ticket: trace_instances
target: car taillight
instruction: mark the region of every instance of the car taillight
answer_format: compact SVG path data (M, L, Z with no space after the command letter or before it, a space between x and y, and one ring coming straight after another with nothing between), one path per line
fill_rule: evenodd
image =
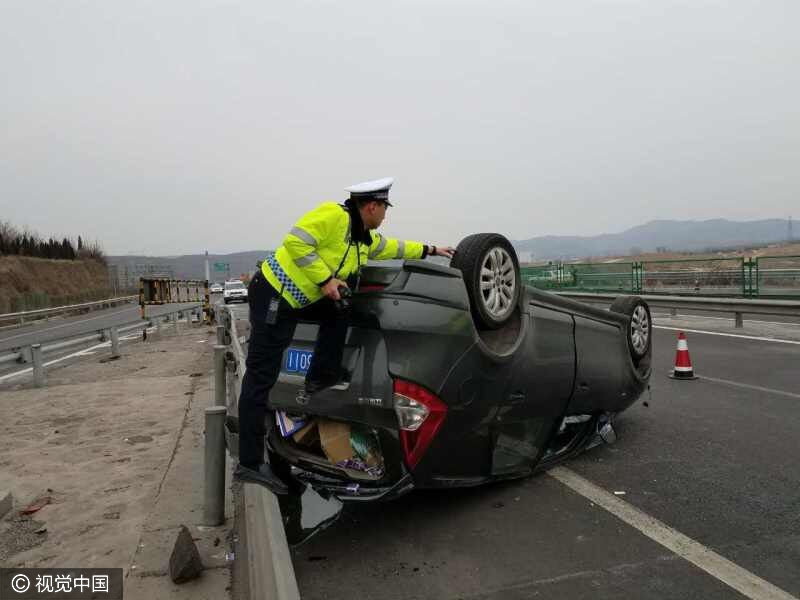
M394 408L399 422L401 444L407 466L412 469L419 463L442 424L446 415L447 407L440 399L423 387L397 378L394 382L393 398Z

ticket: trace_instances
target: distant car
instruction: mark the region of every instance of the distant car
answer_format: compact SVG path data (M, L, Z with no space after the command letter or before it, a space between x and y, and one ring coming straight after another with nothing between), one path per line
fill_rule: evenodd
M247 302L248 298L248 294L246 286L242 282L237 280L238 281L229 281L225 282L223 293L223 299L225 304L236 301Z
M223 291L223 286L219 283L216 282L210 285L209 289L210 293L222 293Z

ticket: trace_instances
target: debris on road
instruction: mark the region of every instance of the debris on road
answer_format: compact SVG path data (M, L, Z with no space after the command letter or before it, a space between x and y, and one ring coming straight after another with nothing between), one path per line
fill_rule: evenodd
M19 512L20 515L30 515L37 512L52 502L52 496L42 496L26 507Z
M130 444L145 443L153 441L153 437L145 435L134 435L124 439L125 442Z
M30 517L21 517L15 516L0 522L0 565L7 566L9 557L41 545L47 540L48 536L34 533L45 526L44 522L39 522Z

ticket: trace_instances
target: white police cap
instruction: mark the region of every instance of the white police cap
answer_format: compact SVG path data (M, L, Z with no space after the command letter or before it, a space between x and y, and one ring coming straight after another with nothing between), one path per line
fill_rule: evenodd
M388 194L390 189L394 182L393 176L359 183L344 189L349 192L352 198L367 198L385 201L388 205Z

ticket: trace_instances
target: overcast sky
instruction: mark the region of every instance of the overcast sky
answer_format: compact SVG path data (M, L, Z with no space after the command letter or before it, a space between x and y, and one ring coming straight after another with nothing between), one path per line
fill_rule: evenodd
M279 2L1 0L0 13L0 218L41 233L96 238L109 254L167 254L239 251L274 247L297 217L321 201L345 199L344 186L367 179L396 176L384 232L410 239L455 244L470 232L499 231L515 240L549 234L586 235L620 231L653 219L751 219L800 217L800 1L632 1L628 2L466 0Z

